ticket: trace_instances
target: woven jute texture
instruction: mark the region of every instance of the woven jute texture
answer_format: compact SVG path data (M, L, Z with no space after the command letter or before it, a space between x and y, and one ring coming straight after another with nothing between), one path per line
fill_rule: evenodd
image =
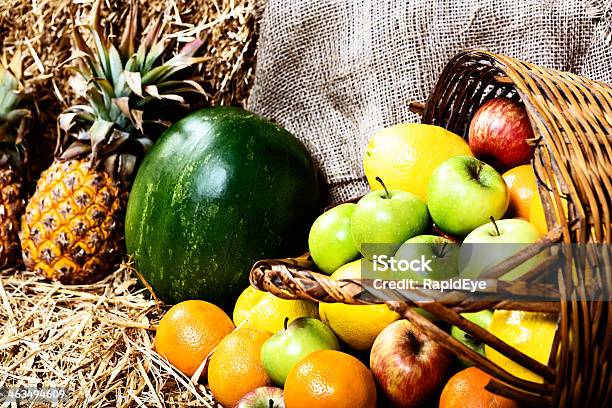
M460 50L474 48L496 52L551 68L572 72L612 84L612 0L606 0L403 0L269 0L262 18L255 83L248 105L250 109L276 121L300 138L314 155L330 188L329 202L338 202L363 194L367 189L361 162L368 140L377 129L399 123L416 121L417 117L408 110L409 101L425 101L446 62Z

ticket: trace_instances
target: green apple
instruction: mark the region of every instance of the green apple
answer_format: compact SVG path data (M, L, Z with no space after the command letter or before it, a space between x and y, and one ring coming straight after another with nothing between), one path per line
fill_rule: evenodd
M359 257L359 253L358 248L353 240L351 229L351 218L356 207L354 203L345 203L337 206L327 211L317 218L313 224L310 231L308 241L310 254L313 260L320 270L327 274L331 274L339 267Z
M376 246L382 244L383 252L387 255L393 255L403 242L426 231L430 225L430 217L425 203L414 194L399 190L389 190L385 189L371 192L359 200L353 213L351 221L351 228L354 241L364 257L371 259L373 255L382 253L373 253L368 244ZM382 185L382 180L378 179Z
M488 223L477 228L465 237L460 250L459 259L460 277L474 279L479 277L490 268L513 256L530 244L535 242L542 236L537 228L528 221L517 219L492 220ZM547 253L543 252L532 258L503 275L500 279L506 281L511 281L519 278L543 261Z
M488 222L491 216L497 219L502 217L508 208L509 196L507 186L500 174L492 167L474 157L466 156L456 156L446 160L435 169L430 179L428 187L427 205L434 223L443 231L448 234L458 236L465 236L476 228Z
M397 260L405 260L409 261L415 259L424 258L431 261L427 266L430 271L412 271L406 276L401 278L412 278L420 281L423 279L444 280L459 276L458 275L459 244L458 244L447 238L431 235L419 235L408 240L400 247L394 257Z
M294 365L309 354L316 351L323 350L340 350L340 345L338 340L330 328L318 319L307 317L302 317L293 321L288 327L278 332L267 340L263 345L261 351L261 358L264 369L274 384L283 387L287 376Z
M484 356L484 343L478 341L464 331L455 326L452 326L451 331L451 335L456 339L473 350ZM490 310L482 310L482 311L470 313L462 313L461 316L471 322L476 324L484 329L488 329L494 313ZM471 366L469 362L461 360L461 363L465 366Z

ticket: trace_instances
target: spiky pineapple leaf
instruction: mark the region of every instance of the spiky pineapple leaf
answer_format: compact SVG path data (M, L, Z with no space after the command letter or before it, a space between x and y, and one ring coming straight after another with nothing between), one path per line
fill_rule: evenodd
M126 175L128 170L133 168L134 158L138 160L146 149L176 115L188 108L195 95L206 95L202 86L197 83L196 67L207 59L199 55L204 43L198 39L185 45L173 55L173 50L177 44L176 38L169 36L165 37L165 26L162 18L158 18L149 25L146 35L141 35L140 19L137 2L132 0L122 35L118 44L103 31L100 17L101 1L94 7L93 24L85 28L89 34L89 45L77 26L73 28L73 36L79 62L71 69L81 80L86 105L80 104L67 109L59 118L60 127L68 136L60 139L58 154L62 159L85 155L89 156L94 162L110 166L122 175ZM114 160L116 165L110 165L109 160ZM89 142L89 148L84 147L85 142ZM70 145L71 140L75 146Z
M23 163L27 160L26 149L23 143L27 128L27 121L31 116L31 112L23 107L25 92L25 88L22 82L24 73L23 68L23 56L19 48L8 61L6 53L0 57L0 165L4 165L8 163L18 169L21 168Z
M139 97L143 97L142 88L142 81L140 72L135 72L125 71L124 73L126 78L126 82L130 89Z
M113 91L118 88L120 77L123 73L123 66L120 55L118 51L112 43L109 48L109 62L111 75L113 86Z

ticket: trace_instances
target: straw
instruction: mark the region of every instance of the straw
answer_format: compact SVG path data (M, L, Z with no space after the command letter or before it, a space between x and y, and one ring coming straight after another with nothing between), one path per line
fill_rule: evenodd
M184 406L215 407L210 393L203 385L191 383L189 378L179 372L152 349L156 326L163 312L150 297L147 291L137 285L137 278L129 264L122 264L117 271L102 281L91 285L69 286L48 282L29 272L9 270L0 275L0 387L41 386L65 387L68 397L60 404L65 407L148 406L161 407Z

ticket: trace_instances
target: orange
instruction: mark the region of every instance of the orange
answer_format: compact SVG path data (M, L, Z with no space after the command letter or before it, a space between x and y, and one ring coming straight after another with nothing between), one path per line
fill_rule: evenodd
M510 201L507 213L510 217L519 217L529 221L529 211L531 198L537 191L536 179L533 169L531 165L521 165L505 172L502 176L508 187Z
M284 397L287 408L374 408L376 404L376 387L372 374L366 366L353 356L335 350L325 350L311 353L292 368L286 380Z
M440 397L439 408L454 408L458 407L467 408L518 408L521 406L517 402L489 392L484 388L492 377L476 367L470 367L454 375L445 386Z
M210 361L208 369L208 379L211 392L217 401L226 407L234 407L243 396L259 387L270 384L270 380L264 369L260 359L261 346L273 334L267 331L245 328L234 331L222 340L217 347Z
M385 128L377 132L370 140L363 159L364 172L372 190L379 190L383 187L375 178L380 177L388 189L397 189L411 192L426 202L429 179L435 168L449 157L464 155L473 155L469 148L468 143L461 137L445 129L433 125L410 123L404 123Z
M158 325L154 345L156 351L184 374L191 377L200 365L223 338L234 329L234 325L228 315L214 304L199 300L188 300L174 306L167 312Z

